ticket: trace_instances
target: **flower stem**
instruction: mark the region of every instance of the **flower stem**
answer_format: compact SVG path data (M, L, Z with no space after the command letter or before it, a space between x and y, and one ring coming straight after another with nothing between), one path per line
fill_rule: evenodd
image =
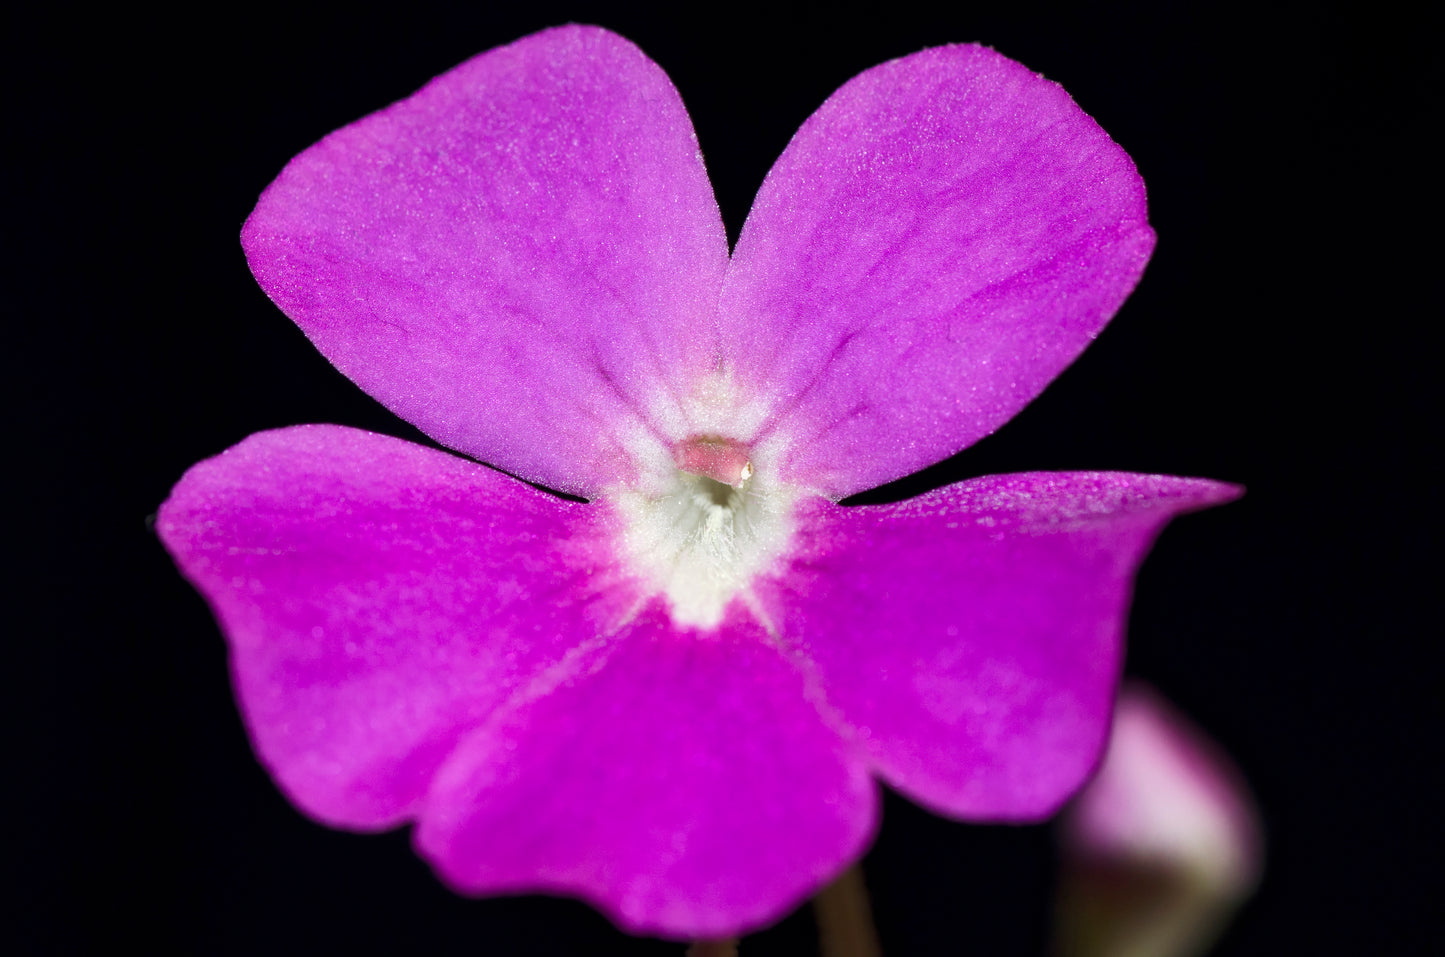
M685 957L737 957L738 951L738 939L723 939L721 940L700 940L693 943L686 952Z
M819 930L820 951L823 957L881 957L881 948L873 921L869 898L860 863L855 863L814 897L813 906Z

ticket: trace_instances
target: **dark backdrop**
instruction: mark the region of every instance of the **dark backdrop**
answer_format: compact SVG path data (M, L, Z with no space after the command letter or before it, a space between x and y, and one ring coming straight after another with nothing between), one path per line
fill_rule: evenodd
M944 42L980 40L1058 81L1132 154L1147 181L1159 246L1141 286L1098 342L1037 401L996 435L887 493L902 495L981 473L1043 469L1115 469L1211 476L1248 485L1243 502L1176 521L1140 573L1127 663L1206 727L1238 761L1262 802L1270 845L1264 885L1219 946L1219 954L1424 953L1438 923L1439 676L1429 655L1439 637L1436 574L1425 574L1435 487L1424 460L1438 433L1426 410L1427 330L1440 310L1423 292L1433 250L1410 227L1429 218L1438 167L1414 148L1426 118L1422 24L1392 21L1385 11L1045 9L994 3L929 15L900 4L708 6L688 15L609 5L534 2L447 10L349 5L320 12L217 5L165 17L139 9L7 15L4 351L11 423L7 667L9 793L21 803L6 821L19 952L108 952L121 942L194 953L679 954L680 947L626 938L581 904L547 899L466 901L446 893L409 849L407 833L362 837L324 830L289 808L252 757L231 699L222 640L203 602L177 575L146 523L184 469L259 430L302 422L337 422L425 441L333 371L254 285L236 239L256 196L290 157L329 131L400 97L472 54L568 19L599 22L633 39L671 75L691 112L733 238L764 174L797 126L838 84L875 63ZM879 840L865 863L889 953L1040 954L1045 946L1054 863L1049 827L972 827L939 820L890 795ZM808 953L814 931L807 910L746 941L744 955Z

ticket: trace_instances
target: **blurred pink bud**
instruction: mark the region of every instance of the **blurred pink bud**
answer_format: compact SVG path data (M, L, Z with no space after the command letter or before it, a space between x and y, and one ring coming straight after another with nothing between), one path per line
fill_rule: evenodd
M1150 688L1133 683L1120 691L1109 749L1097 774L1062 816L1062 862L1056 952L1067 957L1182 957L1203 953L1215 939L1236 907L1254 891L1262 868L1262 839L1258 812L1240 774L1227 755Z

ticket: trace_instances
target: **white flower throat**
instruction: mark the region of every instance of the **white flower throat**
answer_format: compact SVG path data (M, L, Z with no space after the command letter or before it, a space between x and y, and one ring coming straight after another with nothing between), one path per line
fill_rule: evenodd
M673 621L684 628L711 629L721 624L729 603L738 598L766 625L747 587L753 578L782 559L792 532L793 492L770 477L777 471L755 467L752 454L743 444L718 436L694 436L674 446L672 467L653 490L621 492L617 500L625 525L625 547L636 568L655 593L665 595Z

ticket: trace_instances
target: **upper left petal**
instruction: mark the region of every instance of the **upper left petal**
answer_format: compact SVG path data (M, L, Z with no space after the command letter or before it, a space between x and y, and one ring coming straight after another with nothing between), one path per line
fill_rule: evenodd
M260 285L338 368L384 404L440 442L546 486L585 495L630 477L639 448L657 451L644 408L681 389L716 358L715 306L727 260L726 238L688 116L666 74L627 40L599 28L572 25L536 34L479 56L439 77L415 95L330 135L294 159L266 191L242 232L243 246Z
M187 472L159 512L156 529L181 569L211 603L228 641L238 701L260 758L295 804L333 826L372 828L395 825L410 816L457 739L517 693L582 666L636 598L616 569L597 523L607 521L601 509L548 496L481 465L396 439L336 426L303 426L258 434Z

